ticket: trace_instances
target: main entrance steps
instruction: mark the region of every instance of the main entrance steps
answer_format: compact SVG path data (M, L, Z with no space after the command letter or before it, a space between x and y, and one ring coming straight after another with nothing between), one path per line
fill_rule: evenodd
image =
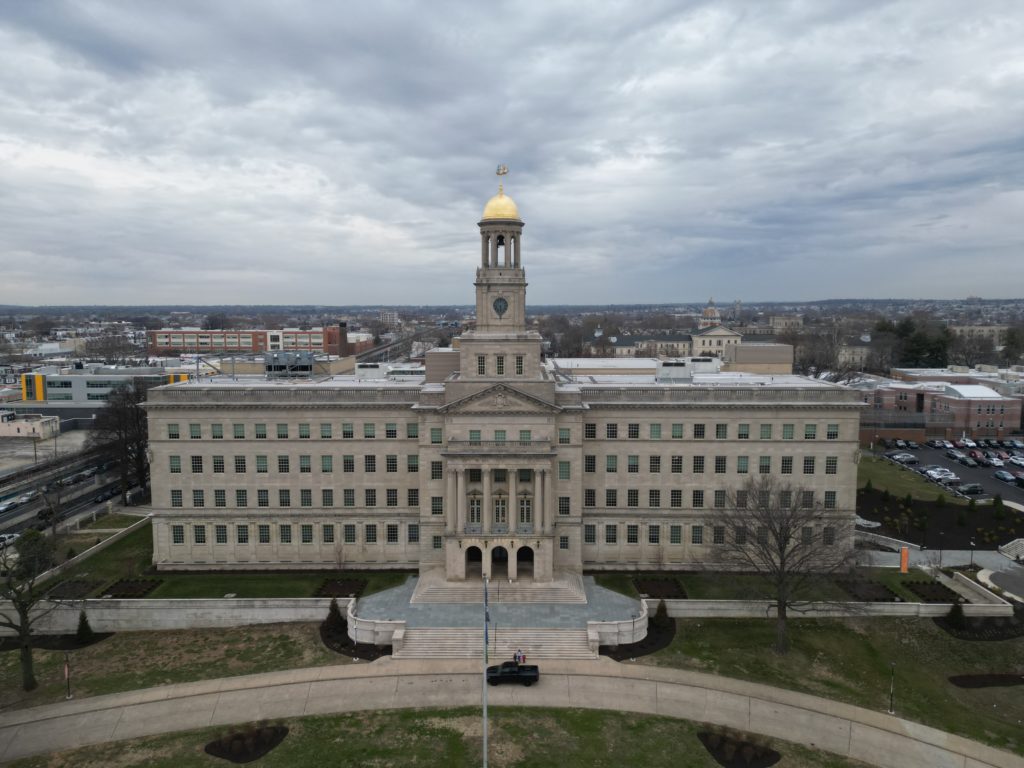
M500 603L586 604L587 600L582 579L579 573L561 572L550 582L534 582L529 576L510 582L506 580L493 580L489 582L488 593L489 602ZM414 603L483 603L483 583L479 578L458 582L445 580L443 568L421 573L410 602Z
M529 664L537 659L595 659L599 654L589 649L586 629L503 629L489 629L489 659L495 663L512 659L516 650L522 650ZM393 653L394 658L482 658L483 629L434 628L405 629L402 647Z

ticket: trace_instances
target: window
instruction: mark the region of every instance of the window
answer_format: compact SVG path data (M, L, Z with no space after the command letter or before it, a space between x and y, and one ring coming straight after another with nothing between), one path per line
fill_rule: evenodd
M169 472L176 474L181 473L181 457L179 456L173 455L169 457Z
M248 503L247 489L237 489L235 493L236 493L236 507L246 507Z
M674 455L671 458L671 472L674 474L678 474L683 472L683 457Z
M468 481L471 482L477 482L477 483L482 481L482 473L481 469L477 468L472 468L468 470Z
M367 524L365 527L365 543L377 543L377 528L376 524Z
M333 489L322 489L322 507L332 507L334 504L334 500Z
M627 530L627 544L638 544L639 540L639 526L635 524L630 524L626 526Z
M790 440L794 439L794 424L782 424L782 440Z
M593 489L584 489L584 507L596 507L596 491Z
M613 524L605 525L605 538L606 544L613 544L617 543L617 526Z
M236 456L233 458L234 470L236 474L241 474L246 472L246 456Z
M412 473L418 473L419 462L418 461L418 455L413 454L407 456L407 472Z
M257 492L257 502L259 507L269 507L269 490L263 489L259 489Z
M771 470L771 456L759 456L759 474L770 474Z
M418 423L412 422L406 425L407 438L412 439L418 439L419 434Z
M365 489L364 494L364 501L366 507L375 507L377 502L376 501L376 489Z
M335 528L333 524L323 524L322 529L322 541L325 543L335 543Z
M386 543L391 544L397 544L399 539L399 528L397 524L386 524Z
M257 527L258 543L261 544L270 544L270 524L259 524ZM226 537L224 542L217 542L220 543L226 543ZM225 538L226 536L226 530L225 532Z
M214 473L219 474L223 474L225 471L225 463L224 456L220 455L216 455L212 457L212 468Z
M223 431L223 424L211 424L211 439L223 439L224 434Z
M515 374L518 376L522 376L524 373L524 356L520 355L515 355Z
M311 439L311 431L310 424L306 423L300 423L298 426L298 433L299 439Z
M398 507L398 489L386 489L386 506L391 507Z
M639 491L636 489L627 489L627 507L639 507Z
M191 423L189 426L190 439L201 439L201 425L196 423Z
M816 439L816 424L805 424L805 429L804 440L811 440Z
M682 490L676 489L672 489L670 492L670 506L674 508L682 508Z
M660 490L655 489L651 489L649 492L649 500L648 505L653 508L661 507L661 501Z
M200 545L206 544L206 529L204 525L196 525L193 527L194 539L194 543Z
M432 545L433 549L438 550L442 549L443 544L442 543L442 536L436 535L432 537Z
M569 461L558 461L558 480L567 480L571 479L571 465Z
M839 424L827 424L826 429L826 440L837 440L839 436Z
M831 475L837 474L838 462L838 457L830 456L826 458L825 473Z
M431 496L431 515L441 515L444 511L444 498L441 496Z
M343 506L347 507L351 507L355 506L355 489L343 489Z
M289 434L288 424L284 424L278 423L276 426L276 435L278 439L287 439Z
M170 490L170 505L173 507L183 507L183 494L181 490Z
M309 524L302 524L300 528L301 543L306 544L313 544L313 525Z
M368 473L372 473L376 472L376 455L365 455L364 458L364 471Z
M222 489L214 490L214 505L217 507L226 507L226 491Z
M749 457L745 456L738 456L736 466L738 474L747 474L749 470Z
M705 456L694 456L692 464L694 474L700 474L704 473L705 460Z
M692 506L695 508L704 508L704 490L694 490L692 493Z
M714 460L714 470L715 474L722 474L726 473L727 469L727 460L725 456L716 456Z
M290 470L290 459L288 455L277 456L277 471L280 473L288 473Z
M356 526L353 524L345 524L343 527L343 531L344 543L356 543Z
M258 455L255 457L256 465L256 473L268 473L268 457L265 455Z
M614 423L606 424L606 439L618 439L618 425Z
M290 489L279 489L279 506L283 507L287 507L291 505Z
M215 543L224 545L228 543L227 525L214 525L215 533Z
M695 424L693 429L695 430L693 435L694 439L705 439L705 424Z
M825 545L830 546L834 545L836 537L834 527L830 526L826 526L823 530L822 540Z
M651 424L649 427L649 436L651 440L657 439L661 439L661 424Z
M432 461L430 475L432 480L439 480L443 479L443 463L440 461Z
M342 439L350 439L354 438L354 425L351 423L342 423Z
M683 428L683 424L679 423L673 423L671 426L671 435L672 439L682 439L684 430Z
M233 424L233 439L245 439L245 424Z
M321 439L328 439L332 438L332 425L329 423L320 423L320 435ZM331 527L332 533L332 542L333 540L333 526Z
M387 423L385 426L385 439L397 439L398 433L397 423Z
M760 440L772 440L772 424L760 424Z
M267 439L267 424L255 424L254 429L255 439Z
M486 374L486 357L483 355L477 355L477 374L482 376Z
M584 425L584 439L596 439L596 424L590 423Z
M592 455L584 455L584 473L594 473L596 470L596 457Z
M441 444L443 441L441 428L430 428L430 444Z
M333 473L333 456L329 455L321 455L321 471L324 473Z
M311 455L299 455L299 473L311 473Z
M236 533L237 543L242 544L248 544L249 540L249 530L248 525L241 524L236 526Z
M792 491L788 490L782 490L779 494L779 505L784 510L790 509L792 505Z
M558 433L558 443L562 445L566 445L570 444L571 440L571 434L570 429L566 428L559 428Z
M639 439L640 433L640 425L637 423L631 423L627 425L627 437L630 439Z
M617 489L606 489L606 507L617 507Z
M661 473L661 457L656 455L649 456L649 471L652 473Z
M725 508L727 499L726 490L714 490L713 502L714 508L720 509Z
M414 507L418 507L420 502L419 501L419 488L412 488L407 490L407 506Z
M727 439L728 429L727 430L728 425L720 423L716 424L715 431L715 435L716 439Z
M570 548L569 541L569 536L559 536L559 550L567 550Z
M496 375L501 376L505 375L505 359L504 355L496 355Z
M530 430L520 430L519 435L519 441L522 443L528 443L532 441L532 434Z
M291 524L281 524L279 527L279 541L283 544L290 544L292 541Z
M184 544L185 542L184 525L171 525L172 537L172 544Z
M300 489L300 506L305 507L312 507L312 489Z
M648 544L660 544L660 526L657 524L652 524L648 526Z
M806 456L803 460L803 474L814 474L815 470L815 457L811 456Z
M364 423L363 427L364 439L374 439L376 435L375 432L375 423Z
M747 530L745 526L739 525L734 530L735 544L742 546L746 545L747 539Z
M589 544L596 544L596 526L592 524L586 524L584 527L584 543Z
M713 543L719 545L725 543L725 526L718 525L713 527Z
M681 544L682 534L682 526L678 525L670 525L670 544L678 545Z
M814 491L813 490L809 491L801 491L801 507L806 509L813 508L814 504Z
M703 525L694 525L691 529L691 543L695 545L703 545Z
M781 458L781 474L792 474L793 470L793 457L789 456L785 456Z
M837 506L837 495L835 491L824 491L824 501L823 505L825 509L835 509Z
M639 455L628 455L627 458L627 473L639 473Z
M571 504L570 496L559 496L557 502L559 515L566 516L570 514Z
M391 473L398 473L398 455L387 455L385 464L386 466L386 472Z
M606 458L606 472L611 473L617 472L617 456L613 455L607 455Z
M745 440L749 439L750 435L750 424L739 424L737 428L737 439Z
M407 527L407 542L411 544L418 544L420 540L420 531L419 524L415 523L410 523Z

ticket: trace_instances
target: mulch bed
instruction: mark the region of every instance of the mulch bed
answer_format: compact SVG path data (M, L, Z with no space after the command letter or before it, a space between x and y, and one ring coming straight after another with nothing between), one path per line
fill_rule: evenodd
M620 661L651 654L668 646L674 638L676 631L676 619L670 619L664 624L660 624L653 618L649 621L647 635L641 640L635 643L612 646L605 645L599 646L599 654Z
M1024 618L1019 610L1015 616L995 617L965 617L965 625L962 629L951 625L946 617L935 617L933 620L938 627L959 640L984 641L1003 641L1024 637Z
M319 629L321 639L325 646L337 653L354 658L372 661L392 654L392 646L378 646L373 644L355 643L349 637L347 633L347 622L342 620L340 624L332 627L327 621L322 622Z
M744 741L734 736L711 732L701 732L696 735L705 748L718 764L724 768L769 768L781 761L781 754L768 746Z
M655 578L634 577L632 580L635 587L640 594L655 599L687 599L687 593L677 579L669 577Z
M51 651L72 651L91 646L112 636L115 633L93 633L92 637L89 642L79 643L76 634L54 635L33 635L32 640L32 648ZM0 638L0 652L17 650L20 646L18 638L13 636Z
M1018 674L987 673L989 674L971 674L948 677L949 682L960 688L979 688L1013 686L1024 685L1024 675Z
M109 596L113 598L118 598L127 599L143 597L160 585L163 581L155 579L122 579L112 584L103 591L103 596Z
M909 511L905 510L904 499L891 495L886 499L883 490L876 489L866 492L862 489L857 493L857 512L863 518L882 523L880 528L870 529L870 532L921 545L929 549L971 549L971 541L975 540L975 550L994 550L999 545L1024 536L1024 518L1007 507L1002 518L995 517L992 504L979 504L973 512L965 505L953 503L954 494L935 484L933 498L929 500L912 500ZM936 501L940 493L945 495L946 503L940 506Z
M894 602L898 600L896 593L886 585L877 582L864 580L840 580L835 582L856 600L863 602Z
M48 597L55 599L81 599L86 597L102 585L102 582L79 579L72 579L58 584L48 592Z
M904 582L903 586L920 598L922 602L929 603L953 603L958 602L961 598L958 594L943 584L933 581L915 581L911 582Z
M273 726L265 725L227 734L206 744L204 749L207 754L238 764L251 762L264 756L278 746L288 734L289 730L287 726L279 725Z
M360 597L366 586L367 583L365 579L325 579L314 595L317 597Z

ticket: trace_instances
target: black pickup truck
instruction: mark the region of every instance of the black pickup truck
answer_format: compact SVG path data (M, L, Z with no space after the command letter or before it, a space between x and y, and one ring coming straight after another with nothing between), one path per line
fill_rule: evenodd
M539 666L519 664L513 660L497 665L488 667L486 673L487 682L491 685L497 685L503 683L519 683L528 687L539 680Z

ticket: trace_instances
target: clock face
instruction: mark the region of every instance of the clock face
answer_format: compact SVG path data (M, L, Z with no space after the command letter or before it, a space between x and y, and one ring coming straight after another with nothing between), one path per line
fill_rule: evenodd
M495 312L500 318L508 311L508 303L506 299L502 297L497 297L494 301L492 306Z

